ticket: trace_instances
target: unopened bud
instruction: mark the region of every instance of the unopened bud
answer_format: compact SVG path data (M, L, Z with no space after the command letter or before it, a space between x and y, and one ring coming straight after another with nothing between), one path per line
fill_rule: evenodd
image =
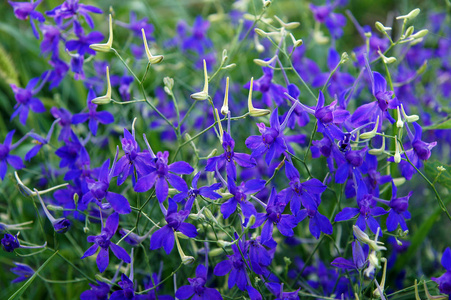
M424 73L427 67L427 65L428 63L426 59L421 66L417 71L417 74L420 75Z
M228 104L229 86L229 77L227 77L226 80L226 85L225 94L224 98L223 105L221 108L221 114L226 115L228 114L229 110Z
M250 228L251 227L255 224L256 220L256 219L255 215L251 215L249 219L248 224L247 223L246 228Z
M225 48L222 53L222 63L224 63L228 58L227 51Z
M420 10L421 9L417 8L413 10L408 14L406 15L399 16L395 19L399 20L402 19L412 20L417 17L420 12Z
M107 88L106 94L103 96L98 97L94 98L91 102L98 105L101 105L110 103L112 99L111 98L111 85L109 73L109 68L107 65L106 70Z
M427 35L429 31L427 29L423 29L412 35L411 34L411 38L415 39L419 39Z
M260 36L266 38L268 35L268 33L259 28L255 28L254 31L256 33Z
M341 60L340 63L343 64L347 62L349 58L348 54L345 52L343 52L341 56Z
M253 81L253 76L251 79L249 94L248 99L248 110L250 115L254 117L264 116L265 115L270 114L270 110L264 109L258 109L253 107L252 99Z
M268 8L271 4L272 3L271 0L262 0L263 4L263 8Z
M281 26L287 30L291 30L296 28L301 24L298 22L294 22L286 23L281 20L281 19L276 16L273 17L279 22Z
M213 257L215 257L223 254L224 252L225 251L221 248L217 248L213 249L208 252L208 256Z
M403 128L404 124L404 122L402 120L400 110L398 105L397 109L397 113L398 117L396 124L397 128Z
M222 240L218 240L217 243L219 247L224 248L231 246L233 243Z
M157 64L161 62L164 58L164 56L162 55L158 55L156 56L152 55L149 49L148 45L144 28L142 28L142 32L143 42L145 47L145 51L149 62L151 64Z
M221 68L224 70L230 70L236 67L236 64L234 63L227 65Z
M384 34L388 31L392 29L391 27L386 27L381 23L377 21L375 24L376 29L382 33L384 33Z
M413 34L414 30L414 26L409 26L406 31L405 34L405 38L406 38Z
M207 158L212 158L210 157L216 156L217 153L217 149L216 148L212 150L207 156Z

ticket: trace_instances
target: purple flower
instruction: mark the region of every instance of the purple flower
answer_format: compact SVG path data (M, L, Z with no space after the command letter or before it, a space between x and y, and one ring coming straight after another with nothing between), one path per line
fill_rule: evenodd
M118 176L117 181L117 185L122 185L128 177L128 176L132 175L133 179L133 183L135 183L136 179L134 175L134 171L135 169L139 178L149 172L148 161L152 160L152 155L150 152L138 151L140 150L135 138L135 132L133 128L132 134L126 129L124 127L124 136L121 140L122 148L125 153L125 155L119 159L117 163L114 171L113 176Z
M234 196L222 204L220 210L223 215L224 219L229 218L235 211L238 203L240 204L242 212L247 220L251 215L256 215L257 212L253 204L247 201L247 196L257 192L264 188L265 184L265 180L253 179L246 182L242 182L239 186L236 185L234 180L230 177L228 177L228 188L229 192Z
M441 261L442 266L446 269L446 272L441 276L437 278L433 277L431 279L436 282L439 286L439 288L440 292L449 295L451 295L451 251L449 247L444 251Z
M261 234L261 243L264 244L268 243L274 245L276 244L272 237L273 230L273 226L276 225L280 233L285 236L289 237L294 235L293 228L297 226L296 218L292 215L283 214L283 212L287 203L282 200L282 197L278 196L274 187L273 188L266 207L266 213L257 213L256 221L252 228L257 228L261 226L265 222L266 222L263 226Z
M246 290L246 286L248 285L248 275L246 271L246 264L241 255L237 245L233 243L232 247L233 253L232 255L227 255L228 259L218 263L214 269L214 275L219 276L224 276L230 272L228 282L228 288L231 289L236 285L242 291ZM244 254L245 260L247 257L246 253L244 252L244 248L240 239L239 244L240 249Z
M263 67L263 76L258 79L253 81L253 90L258 91L262 93L262 102L269 107L273 105L273 101L277 107L281 105L284 104L285 99L284 98L284 93L287 92L287 89L280 85L276 84L272 82L274 70L268 67ZM249 89L250 87L250 81L244 85L244 88Z
M266 268L268 266L271 264L273 258L269 251L262 245L261 241L261 237L256 237L258 238L246 241L245 245L246 249L248 249L250 265L251 265L252 269L255 273L260 275L267 276L269 273ZM276 246L276 244L270 246Z
M205 287L207 280L207 269L204 265L200 264L196 270L196 278L188 278L190 285L186 285L179 287L175 294L178 299L187 299L193 296L193 300L207 299L216 300L222 299L221 294L217 290L213 288L209 288Z
M102 166L99 172L98 181L96 181L90 178L85 178L88 186L89 192L84 195L82 199L83 204L87 205L86 204L92 201L94 201L103 209L111 207L119 214L127 214L131 212L130 204L126 198L120 194L108 191L111 180L113 176L114 166L114 162L111 170L109 170L110 159L108 159ZM109 205L102 204L102 199L106 199L108 201Z
M14 169L18 170L25 167L21 158L15 155L11 155L9 152L18 146L22 140L20 140L16 143L12 145L12 138L16 130L11 130L6 136L3 144L0 144L0 179L4 180L7 170L7 164L11 165Z
M42 54L50 52L52 53L52 57L58 57L59 43L62 38L62 35L60 30L58 27L50 25L41 25L40 29L41 29L43 35L43 39L41 43L41 50Z
M97 281L98 286L91 283L89 283L89 284L91 288L90 290L85 291L80 295L80 299L83 300L94 300L92 299L99 300L107 300L108 298L108 294L110 290L110 286L107 284L103 282L99 281Z
M346 18L341 14L331 12L341 3L335 3L331 4L328 0L328 4L323 6L316 6L310 3L310 8L313 14L316 21L320 23L324 23L329 30L333 38L337 39L341 37L343 34L342 26L343 28L346 24Z
M77 51L78 54L83 56L86 53L91 55L95 55L97 53L89 47L91 44L95 44L100 42L104 39L104 35L100 32L96 31L91 32L86 36L82 27L78 21L74 21L74 29L75 33L78 38L77 40L70 40L66 42L66 48L70 51Z
M26 159L24 160L30 161L32 157L36 156L41 148L45 145L49 143L51 136L52 136L55 125L59 120L58 119L53 122L47 135L45 139L38 135L32 132L31 132L27 135L31 137L36 141L36 145L29 150L26 154L24 158Z
M173 164L168 165L168 158L169 154L166 150L164 153L158 152L156 157L149 162L150 173L138 179L138 180L134 188L136 192L146 192L155 185L156 195L159 202L163 202L166 200L168 193L168 182L176 189L183 192L188 192L188 187L185 181L181 178L173 173L180 174L191 174L194 169L187 163L182 161L171 163Z
M37 0L35 3L34 0L29 1L31 2L16 2L8 1L9 4L13 7L16 18L23 20L30 19L30 23L32 27L33 32L36 38L39 39L39 34L33 21L33 20L37 20L39 23L43 23L45 20L44 16L39 12L35 10L38 5L43 1L41 0Z
M248 154L242 153L234 153L235 141L231 138L230 134L225 131L224 132L222 145L225 152L219 156L212 157L207 160L207 164L205 168L206 171L213 171L221 169L225 163L226 167L227 175L236 180L236 169L235 162L242 167L247 168L254 167L256 164L255 160Z
M287 147L283 138L283 129L280 125L278 117L277 108L272 113L270 119L270 127L266 127L265 123L256 123L262 136L250 136L246 139L245 143L248 148L253 150L250 158L257 158L261 156L266 153L265 160L268 166L274 157L279 155L287 150Z
M134 35L141 38L142 34L142 29L144 29L146 36L147 39L152 39L151 34L152 34L154 30L154 26L153 25L148 23L148 19L146 18L145 18L138 20L135 12L131 11L130 14L129 22L128 24L120 21L116 21L116 24L130 30L134 33Z
M58 124L60 125L61 129L58 139L60 141L66 141L70 138L72 131L71 127L72 123L72 114L67 110L63 108L52 107L50 110L51 114L57 119L58 119Z
M19 114L19 119L22 124L25 125L27 120L30 108L34 113L41 113L45 112L45 107L39 99L34 97L41 89L46 80L47 76L43 74L44 78L39 86L36 86L41 78L39 77L31 79L25 88L19 88L13 84L10 85L14 93L17 102L15 106L14 105L15 110L11 116L11 120Z
M334 259L331 264L332 265L336 267L341 268L345 270L360 270L364 268L366 264L368 255L369 247L366 245L365 249L362 248L359 241L353 241L352 246L353 260L351 261L341 257Z
M91 132L94 136L96 136L99 123L104 124L109 124L114 122L114 118L112 114L107 111L103 111L97 112L98 105L91 102L96 96L93 90L91 88L88 93L87 101L87 105L89 112L87 113L82 113L76 114L72 116L72 123L75 124L84 123L89 119L88 125Z
M362 178L359 168L363 165L364 161L364 156L368 149L366 147L360 150L350 150L344 153L344 160L342 155L339 151L334 152L337 161L338 167L336 171L335 178L335 182L340 184L345 183L349 176L349 174L353 174L355 178Z
M371 194L367 194L362 197L358 197L357 201L359 208L345 207L341 212L337 214L334 221L336 222L348 220L354 217L359 213L359 217L357 218L356 225L363 231L365 231L367 225L375 235L380 227L378 221L374 217L383 215L387 213L383 208L375 206L378 204Z
M308 206L312 207L313 206L318 205L321 194L328 188L317 179L313 178L302 183L300 181L300 175L298 171L290 161L285 161L285 168L286 176L290 181L290 187L282 191L280 195L285 195L285 201L287 204L290 200L290 208L293 214L295 215L300 211L301 207L301 202L304 207Z
M119 221L119 215L116 211L106 219L105 225L102 229L100 235L94 236L88 236L87 241L94 244L84 253L81 259L94 255L100 246L100 251L97 256L96 260L99 271L102 273L105 271L108 266L109 262L109 249L111 249L114 255L119 259L126 263L130 263L131 259L127 252L121 247L110 241L114 235L118 227Z
M365 124L369 122L375 122L379 115L379 126L380 128L382 123L384 115L388 119L389 119L391 123L394 123L394 119L392 118L387 110L390 109L396 109L397 106L399 106L399 102L397 98L392 98L394 92L387 90L387 83L384 77L380 73L376 72L371 72L368 67L367 67L370 74L370 78L372 83L372 93L376 100L370 103L359 106L355 111L351 117L351 121L353 125L357 127Z
M61 27L65 27L69 25L72 21L77 19L77 13L84 17L89 26L92 28L94 27L94 23L89 13L103 14L102 10L94 6L82 4L79 4L79 0L66 0L63 4L56 7L52 10L45 13L56 20L54 21ZM72 19L67 24L62 24L64 19Z
M35 272L31 267L25 264L24 264L16 262L13 263L17 266L15 267L10 269L11 272L19 276L15 279L10 282L13 283L18 283L29 279Z
M113 292L109 300L119 300L134 299L138 299L138 297L135 297L134 287L133 285L133 281L124 274L122 274L121 277L121 281L118 282L119 287L120 286L122 290Z
M62 159L59 166L61 168L67 167L72 168L77 168L77 164L89 164L89 156L84 146L80 142L78 138L72 130L71 135L71 140L66 140L65 145L56 150L55 154Z
M431 151L437 144L437 142L427 143L421 140L422 136L422 129L420 125L418 123L414 122L412 124L415 129L415 135L411 134L410 128L406 127L409 129L407 130L410 140L411 138L412 149L414 153L414 157L413 162L415 163L418 159L424 161L429 159L431 155Z
M216 183L211 185L207 187L202 187L198 188L198 181L201 173L199 171L194 177L192 181L192 187L188 191L179 193L173 197L173 201L179 202L186 198L186 201L184 209L190 212L194 201L198 195L215 200L223 197L214 191L222 187L221 183Z
M176 202L169 198L168 203L168 209L166 213L165 218L167 224L158 230L151 236L150 243L150 249L153 250L163 247L167 254L170 254L173 248L175 239L174 235L176 231L179 231L188 237L193 238L197 236L197 230L195 226L189 223L184 223L190 212L186 210L177 211L177 206Z
M5 251L8 252L12 252L16 249L20 247L20 244L17 238L17 236L14 236L10 234L6 233L1 241L2 246Z
M52 89L58 86L62 80L66 75L69 69L69 66L63 61L57 57L52 57L52 58L49 62L49 63L53 68L53 70L50 70L49 73L48 81L50 82L49 89Z
M298 222L302 221L307 215L309 218L309 229L312 235L317 239L318 239L322 231L326 234L332 234L333 230L332 226L329 219L323 215L318 212L318 206L312 206L308 205L305 209L300 210L300 211L296 216Z

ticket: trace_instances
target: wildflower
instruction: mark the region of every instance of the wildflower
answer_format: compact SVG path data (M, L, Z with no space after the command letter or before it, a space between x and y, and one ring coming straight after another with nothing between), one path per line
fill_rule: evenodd
M154 30L154 26L151 24L147 22L149 22L147 18L143 18L138 20L137 17L136 12L132 11L130 13L129 22L128 24L120 21L116 21L116 24L120 26L128 29L131 30L136 37L140 37L142 33L142 29L144 29L146 33L146 38L150 39L152 34Z
M108 266L109 262L109 249L111 249L114 255L119 259L126 263L130 263L131 259L128 253L121 247L110 241L114 235L118 227L119 221L119 215L116 211L107 218L104 226L101 231L100 235L94 236L88 236L87 241L94 244L84 253L81 259L94 255L100 246L100 251L97 256L96 262L99 270L102 274Z
M185 181L181 178L173 173L180 174L191 174L194 169L187 163L182 161L171 163L173 164L168 165L168 158L169 154L166 150L164 153L158 152L155 158L150 161L149 166L151 172L143 177L139 178L134 188L136 192L146 192L155 185L156 195L160 203L166 200L168 193L168 182L175 188L180 191L184 192L188 192L188 187Z
M265 285L272 294L274 294L276 300L299 300L299 292L300 288L292 292L283 292L283 283L279 284L280 283L267 282L269 283L265 283Z
M207 298L213 300L217 300L222 299L221 294L217 290L213 288L209 288L205 287L207 280L207 269L204 265L200 264L196 270L196 278L188 278L190 285L185 285L178 288L175 295L179 299L187 299L194 295L193 299L200 299Z
M190 212L186 210L177 211L177 206L176 202L169 198L168 203L168 209L165 215L165 219L167 224L158 230L151 236L150 245L150 249L153 250L163 247L167 254L170 254L173 248L175 239L175 235L177 231L179 231L188 237L193 238L197 236L197 230L195 226L189 223L184 223Z
M331 265L347 270L360 270L364 268L367 263L368 251L368 247L369 246L365 245L364 250L361 245L359 241L353 241L352 246L353 260L351 261L341 257L337 258L332 261Z
M283 129L279 122L277 110L276 108L272 113L270 119L270 127L266 127L265 123L256 123L262 136L251 136L246 139L245 143L248 148L253 150L250 158L257 158L261 156L266 153L265 160L268 166L270 164L274 157L279 155L287 150L287 147L284 140L283 135Z
M41 249L46 247L47 243L47 242L40 246L25 246L21 245L18 239L17 235L12 235L8 233L6 233L1 241L1 244L3 248L6 252L12 252L16 249L18 248L27 249Z
M53 122L47 135L45 139L38 135L32 132L31 132L27 135L31 137L36 141L36 145L29 150L26 154L24 158L28 161L33 157L37 155L40 150L44 145L48 144L52 135L55 125L58 121L61 121L58 119Z
M44 84L48 78L47 74L43 75L44 76L34 78L30 80L25 88L19 88L13 84L10 85L14 93L17 102L15 106L14 105L15 110L11 116L11 120L19 114L19 119L22 124L25 125L27 120L30 108L34 113L41 113L45 112L45 107L39 99L34 97L42 88ZM41 84L37 85L42 78Z
M38 0L35 2L34 0L30 0L30 2L17 2L7 1L13 7L15 16L19 19L24 20L30 19L30 23L35 37L39 40L39 34L37 30L36 26L33 20L37 21L42 24L45 20L44 16L39 12L35 10L38 5L42 2L42 0Z
M256 217L256 221L252 228L257 228L261 226L265 222L266 222L263 226L261 236L261 243L264 244L267 242L275 243L272 237L273 230L273 226L276 225L280 233L285 236L289 237L294 235L293 228L297 226L296 218L292 215L283 214L283 212L287 203L282 200L280 196L278 196L274 187L273 186L268 202L266 206L266 213L258 213Z
M73 115L72 119L72 123L75 124L84 123L89 119L88 125L91 132L94 136L96 136L99 123L104 124L109 124L114 122L114 118L112 114L107 111L103 111L97 112L98 105L95 104L91 101L96 97L94 92L91 88L88 93L87 101L87 105L89 112L87 113L81 113Z
M435 277L430 278L437 283L439 288L440 292L449 295L451 295L451 251L449 247L447 247L442 256L441 261L442 266L446 269L446 272L441 276L437 278Z
M363 231L365 231L367 225L375 235L378 230L380 230L380 226L374 217L383 215L388 213L382 208L376 206L377 202L374 200L372 195L367 194L362 197L358 197L357 201L359 208L345 207L341 212L337 214L335 218L335 222L343 221L348 220L354 217L358 214L360 214L356 221L356 225Z
M304 209L300 210L298 214L295 215L298 222L302 221L307 215L309 219L309 229L312 235L317 239L318 239L322 231L326 234L332 234L333 230L332 226L329 219L323 215L318 212L318 205L311 206L307 205Z
M287 204L290 200L290 208L292 213L296 215L301 208L301 202L304 207L309 206L314 206L318 204L318 200L322 193L326 190L326 186L317 179L313 178L309 180L302 183L300 181L300 175L298 171L291 162L287 161L286 160L285 165L286 178L290 180L290 187L282 191L280 195L285 195L285 201Z
M90 290L85 291L80 295L80 299L83 300L90 300L94 299L99 300L104 300L108 299L108 294L110 290L110 286L107 284L103 282L99 281L97 281L98 286L91 283L89 283L89 284L91 288Z
M22 160L19 156L13 155L10 154L10 151L15 149L23 140L23 138L16 143L12 145L12 138L16 130L11 130L6 136L3 144L0 144L0 179L4 180L7 170L7 164L11 165L14 169L18 170L25 167Z
M71 168L76 168L76 164L84 164L89 163L89 156L84 146L80 141L73 131L71 133L71 140L65 141L65 145L57 149L55 152L56 155L62 159L59 165L60 168L68 167Z
M70 138L72 130L71 126L72 124L72 113L67 110L63 108L51 107L50 112L53 116L59 122L56 122L60 125L61 129L58 139L60 141L66 141Z
M151 152L138 151L140 150L135 138L135 131L133 126L132 134L124 127L124 136L121 140L122 148L125 153L125 155L119 159L117 163L114 171L113 176L118 176L117 181L117 185L122 185L129 176L132 175L134 184L136 181L134 170L136 170L138 177L143 176L149 172L149 168L147 164L149 160L153 159Z
M255 159L250 157L251 155L243 153L235 153L234 150L235 146L235 142L228 132L224 131L222 145L224 153L218 156L212 157L207 160L207 164L205 168L206 171L213 171L221 169L225 164L226 166L227 175L236 180L236 169L235 162L242 167L247 168L254 167L256 164Z
M76 40L70 40L66 42L66 48L70 51L76 51L80 55L88 54L93 55L97 54L92 48L91 50L90 45L97 43L103 40L105 38L101 32L95 31L90 32L88 35L85 35L82 27L78 21L74 21L74 31L78 39Z
M234 180L230 177L228 177L228 182L227 184L229 192L234 196L222 204L220 210L223 215L224 219L229 218L235 211L238 203L239 204L244 215L247 219L252 215L256 215L256 210L253 204L247 201L247 195L255 193L259 191L264 188L265 180L253 179L246 182L242 182L239 186L236 185Z
M120 286L122 290L116 291L112 293L109 299L112 300L134 299L136 299L134 290L133 279L131 279L124 274L122 274L121 277L121 281L118 282L119 287Z
M71 223L69 219L65 218L60 218L56 219L51 215L41 197L39 193L35 188L34 190L40 202L45 214L51 223L54 228L55 232L60 233L64 233L68 231L71 226Z
M15 279L10 282L12 283L18 283L29 279L35 272L31 267L25 264L16 262L12 262L17 266L15 267L10 269L10 271L19 276Z
M94 23L89 13L103 14L102 10L94 6L79 3L79 0L66 0L62 5L56 6L53 10L45 12L47 15L54 18L59 27L64 28L71 24L74 20L78 19L78 15L83 16L90 27L92 28L94 27ZM66 24L63 24L63 20L70 19Z
M186 198L186 202L184 208L184 209L190 212L194 201L198 195L215 200L223 197L214 191L218 190L221 186L221 183L216 183L211 185L207 187L202 187L198 188L198 181L201 174L199 171L194 177L192 181L192 186L188 191L179 193L173 197L174 201L179 202Z
M115 167L115 160L111 169L109 169L110 161L108 158L104 163L100 169L98 177L98 182L90 178L85 179L88 186L89 191L83 197L81 201L85 205L90 202L94 201L102 208L106 208L111 205L115 212L122 214L127 214L131 212L130 204L126 198L120 194L108 191L109 186L112 178ZM108 201L109 205L102 204L102 199L106 199Z

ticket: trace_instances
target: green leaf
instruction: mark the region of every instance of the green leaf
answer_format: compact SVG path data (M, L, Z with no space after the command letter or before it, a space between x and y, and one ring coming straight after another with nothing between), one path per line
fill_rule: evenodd
M439 161L433 160L435 161L426 161L425 164L424 170L430 180L432 181L437 180L434 182L436 182L448 188L451 188L451 165L446 165L442 163ZM442 172L438 178L436 179L437 175L441 172L436 168L439 167L444 167L446 170Z
M32 276L26 281L24 285L13 294L9 299L10 300L16 299L20 297L31 284L38 275L38 273L42 271L46 266L55 256L58 252L57 250L53 255L48 258Z

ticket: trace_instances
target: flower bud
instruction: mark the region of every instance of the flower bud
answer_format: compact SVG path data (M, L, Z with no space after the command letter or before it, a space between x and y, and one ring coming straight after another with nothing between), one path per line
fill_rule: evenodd
M406 37L404 38L408 38L411 34L412 35L414 31L414 26L409 26L406 31L404 36Z
M217 153L217 149L216 148L212 150L207 156L207 158L210 158L216 156Z
M412 35L411 34L411 38L415 39L419 39L427 35L429 31L427 29L423 29Z
M390 64L395 62L398 60L394 57L387 57L379 50L378 49L378 53L380 57L381 57L385 64Z
M210 250L208 253L209 256L211 257L215 257L223 254L224 252L222 248L217 248Z
M255 28L254 31L256 33L260 36L266 38L268 35L268 33L264 31L259 28Z
M264 61L266 60L257 59L252 60L258 65L263 67L267 67L271 65L278 56L277 55L273 56L270 60Z
M263 4L263 8L268 8L271 4L272 3L271 0L262 0Z
M401 161L401 157L400 153L399 144L397 140L397 138L395 135L395 144L396 142L395 149L394 162L396 163L400 163Z
M231 246L233 243L222 240L218 240L217 243L220 248L225 248Z
M95 51L100 52L107 52L111 51L112 47L113 37L112 20L112 16L110 13L109 18L109 38L107 42L108 43L100 44L91 44L89 47Z
M292 33L290 33L290 36L292 40L293 44L294 47L296 48L302 45L303 44L303 40L302 39L296 40Z
M424 73L427 67L428 62L426 59L421 66L417 71L417 74L420 75Z
M224 62L228 59L227 50L225 49L223 49L222 56L222 63L226 63Z
M347 62L349 58L348 54L346 53L348 52L343 52L341 56L341 58L340 63L343 64Z
M375 24L376 29L382 33L387 34L385 33L393 28L390 27L386 27L381 23L377 21Z
M417 8L413 10L408 14L406 15L399 16L395 19L399 20L402 19L412 20L417 17L420 12L420 10L421 9Z
M403 116L406 121L407 122L412 123L410 122L415 122L419 120L419 116L417 115L407 115L404 109L402 104L400 105L401 107L401 111Z

